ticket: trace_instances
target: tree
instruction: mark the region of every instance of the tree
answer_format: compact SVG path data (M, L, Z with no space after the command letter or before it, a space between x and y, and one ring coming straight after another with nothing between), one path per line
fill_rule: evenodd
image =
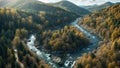
M118 48L118 44L115 40L112 45L112 49L115 50L119 49Z
M83 68L81 64L80 63L76 65L78 66L75 68Z
M90 64L88 64L84 67L87 68L91 68Z
M0 68L5 68L5 62L3 62L3 59L0 55Z
M15 36L21 37L20 36L21 32L20 29L16 29L16 31Z
M13 56L11 49L7 48L7 53L8 61L10 62L12 60Z
M26 21L26 19L24 18L22 18L22 23L25 23Z
M112 62L108 64L108 68L114 68L115 66L115 62Z
M15 47L18 43L20 43L20 37L16 36L15 36L12 42Z
M95 53L90 53L90 55L92 59L96 57L94 54Z
M11 11L10 11L12 14L13 15L17 13L16 9L11 9Z
M36 27L40 30L44 29L42 28L44 27L40 24L37 24Z
M22 38L24 38L28 36L28 31L24 28L22 29L21 30L21 34Z
M29 15L28 20L29 25L32 25L33 21L33 17L31 15L30 17Z

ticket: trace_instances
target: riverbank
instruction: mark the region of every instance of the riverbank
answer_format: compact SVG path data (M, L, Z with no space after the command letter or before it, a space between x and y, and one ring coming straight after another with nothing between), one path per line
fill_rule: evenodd
M65 57L66 55L66 58L60 58L59 56L55 56L52 54L45 53L45 52L38 49L33 45L35 45L35 41L36 37L33 35L31 35L30 40L31 41L27 43L28 47L33 51L36 52L37 55L43 59L49 64L53 67L58 68L62 67L65 68L73 68L74 65L77 58L79 58L82 54L87 53L91 51L92 51L97 48L100 40L98 37L99 36L96 36L90 32L86 30L77 24L77 23L79 19L78 18L73 22L72 22L71 26L72 25L78 29L82 32L83 32L83 33L87 38L88 36L88 38L92 44L89 45L84 48L79 50L79 51L72 54L70 54L66 53ZM62 65L58 63L62 62Z

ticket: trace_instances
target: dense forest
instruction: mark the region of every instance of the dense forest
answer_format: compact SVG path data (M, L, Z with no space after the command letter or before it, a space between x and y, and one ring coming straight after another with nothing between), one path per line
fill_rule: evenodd
M75 62L77 62L74 68L120 68L120 38L117 39L113 41L108 42L110 43L105 43L100 46L97 50L98 51L94 51L88 54L83 54L83 56L79 59Z
M38 44L42 46L39 46L45 49L50 51L48 52L63 52L61 53L69 52L73 52L78 50L76 49L81 49L89 44L90 44L89 40L85 37L83 33L78 30L78 29L73 26L66 26L62 29L53 31L49 30L50 31L44 31L44 32L37 35L37 39L40 44Z
M39 32L37 33L40 34L39 40L41 43L41 39L43 42L42 44L45 49L49 49L48 48L52 51L61 51L65 50L67 53L67 51L71 51L71 52L76 48L81 49L83 47L87 46L89 43L88 39L80 32L75 27L71 26L65 26L64 29L53 31L48 30L46 29L51 28L46 25L46 23L43 24L44 21L39 17L40 16L32 13L29 13L27 12L14 9L4 8L0 8L0 27L0 63L1 63L0 67L3 68L21 68L21 66L19 62L15 60L17 59L15 55L16 55L16 50L19 52L17 52L19 59L19 60L22 64L23 62L24 67L38 68L45 67L47 68L51 66L45 64L42 60L38 58L38 56L31 51L26 45L27 39L30 34L35 32ZM45 30L47 31L44 31ZM80 41L82 42L79 42ZM11 61L13 62L10 62Z
M5 7L14 8L27 11L30 12L35 12L35 13L40 11L47 12L45 13L52 15L50 14L55 15L57 14L62 15L60 14L64 12L64 14L66 14L70 13L74 14L73 17L74 15L81 16L91 13L89 11L83 8L79 7L73 3L68 1L63 1L56 3L54 3L50 4L52 3L47 3L47 4L43 2L35 0L28 0L30 1L26 0L15 0L9 1L11 0L5 0L8 2L3 1L2 3L4 3L0 5L0 7Z
M42 3L43 4L43 7L41 7L42 9L38 10L34 9L36 12L32 12L18 9L8 8L0 8L0 68L23 68L21 67L28 68L50 68L51 66L47 64L33 52L30 50L29 49L26 44L27 40L27 38L31 35L29 34L37 33L41 33L39 34L45 33L48 29L52 29L60 27L66 24L71 22L79 16L77 15L69 12L59 8L47 5L47 6L46 5ZM78 40L85 39L84 41L79 44L84 43L86 46L85 42L89 41L86 39L88 38L83 37L82 33L81 35L82 36L77 35L70 30L68 31L72 33L70 35L67 31L65 34L68 34L67 38L62 38L64 39L68 39L68 43L70 41L69 36L71 39L73 35L73 39L76 39L77 37L78 36ZM64 45L68 45L71 43L67 44L64 44L66 43L62 41L60 42L59 41L61 39L59 36L55 38L59 38L57 39L59 45L62 42L63 42ZM50 32L51 35L52 35L61 31L59 30L60 31ZM59 48L59 46L57 46L55 50L58 49L63 50L63 48ZM51 39L50 36L51 41L57 41L53 39L52 38L55 36L51 36ZM51 10L49 13L48 10L50 9L46 9L49 7L54 10ZM78 32L76 32L75 28L73 28L73 32L75 30L76 34ZM41 5L40 3L36 4L36 5L40 6ZM64 47L64 49L68 50L67 47ZM46 35L42 35L47 39ZM75 44L74 44L75 46L74 47L79 46ZM70 46L71 50L73 46ZM53 50L54 52L54 48L50 48ZM39 10L45 10L46 11L42 11ZM38 2L34 2L32 3L36 3ZM53 13L53 11L57 11ZM45 7L47 8L43 9L45 8L42 8ZM49 34L49 33L48 31L47 34ZM83 47L83 45L80 46ZM63 34L62 31L61 33ZM32 7L34 8L34 6ZM79 31L78 33L79 35ZM59 35L58 33L57 35ZM46 44L48 44L47 42ZM53 47L52 45L51 47Z
M26 12L31 13L35 16L33 18L32 16L33 22L40 23L40 24L45 26L45 28L49 28L48 27L52 29L54 26L54 28L58 28L60 26L64 26L64 25L69 23L78 17L80 16L74 13L72 13L58 7L57 7L47 4L44 3L36 0L28 0L30 1L24 0L20 0L10 1L8 0L8 2L2 6L0 7L5 7L12 8Z
M115 5L109 8L104 9L98 12L92 13L94 14L87 15L81 20L80 20L78 24L81 25L87 26L85 27L87 28L91 28L94 33L96 33L101 37L107 40L107 39L111 40L115 40L114 39L119 37L119 33L120 27L119 28L120 24L120 9L119 11L120 5L119 4L117 5Z
M17 67L17 68L21 67L20 63L19 63L15 60L17 59L15 55L17 53L15 52L17 49L18 58L19 56L19 61L26 67L36 68L39 67L50 67L50 66L45 64L44 61L43 61L37 57L37 55L35 54L30 50L29 49L26 45L27 39L30 34L38 32L42 33L46 33L43 31L46 30L50 28L56 28L52 26L56 26L59 25L59 27L62 23L62 22L60 23L54 20L49 19L50 22L55 21L55 23L46 23L46 19L43 20L43 18L48 17L50 17L44 14L46 13L42 12L38 13L40 14L29 13L27 12L14 9L4 8L0 8L0 22L1 20L0 25L1 23L0 28L0 51L1 49L0 54L1 61L0 59L1 64L0 67L4 68L7 67L12 68ZM74 35L76 34L71 31L68 31L70 32L71 32L71 34L70 36L68 36L68 41L71 39L69 39L72 35L72 33L73 33L73 37L74 39L77 39L77 37L78 36ZM74 18L73 19L72 17L68 19L70 20L64 20L64 22L69 22L73 20ZM82 42L80 43L85 43L87 39L85 38L83 38L84 39L86 39ZM55 36L50 36L51 38L53 42L55 40L53 39L52 38ZM71 47L75 45L75 46L79 46L76 44L72 45ZM62 16L66 16L70 17L71 15L70 16L68 15L64 15ZM82 39L81 37L84 37L81 35L82 36L78 38L79 39ZM74 27L73 31L76 29ZM51 32L50 32L52 34L56 34ZM64 17L59 16L62 18L63 18ZM57 31L55 32L59 32L61 31ZM62 42L57 41L60 43ZM66 31L68 29L67 27ZM68 34L70 33L67 32L67 33ZM46 39L48 38L46 37L45 37ZM60 39L60 37L57 38ZM63 49L62 47L61 50ZM8 62L11 61L13 62ZM60 19L62 20L64 19ZM58 33L57 35L59 35ZM65 43L64 41L63 43ZM75 36L75 38L74 37Z
M67 1L63 1L56 3L49 4L45 3L35 0L12 0L14 1L8 0L4 0L6 1L0 1L0 54L0 68L53 68L54 65L58 66L56 65L57 61L59 66L63 66L67 65L69 66L64 68L70 68L71 64L72 65L76 68L120 68L120 4L118 3L114 5L108 2L109 4L104 6L112 6L98 11L90 14L87 13L91 13L89 11L82 8L84 10L80 10L80 8L72 3ZM91 42L91 40L97 39L98 35L101 39L98 46L100 46L99 47L92 51L88 53L82 54L85 53L81 51L82 56L79 57L77 53L81 50L83 50L87 49L87 53L90 49L85 47L95 44ZM36 52L31 49L27 46L27 42L30 42L29 38L32 33L32 35L34 34L36 38L34 45L36 48L44 53L46 53L42 55L43 57L39 57ZM70 23L78 17L80 17L83 16L78 22L78 23L75 21L77 24L73 25ZM82 28L85 28L80 31L79 27L77 28L78 25ZM51 59L44 60L44 56L49 58ZM84 31L85 31L91 35L87 36ZM56 55L58 54L62 56L60 56ZM78 59L75 61L73 60ZM89 37L92 36L94 37ZM94 39L89 39L92 38Z
M27 68L31 67L32 68L40 68L45 66L46 67L50 67L50 66L45 64L41 59L40 60L36 54L35 54L30 50L29 49L26 45L26 38L28 37L29 33L35 32L33 31L35 30L37 31L42 30L42 26L39 24L34 23L33 25L33 19L31 19L33 15L34 16L36 17L36 16L32 14L16 10L16 9L0 8L0 22L1 20L0 25L1 23L0 28L0 68L21 68L20 62L23 63L24 67ZM19 62L17 61L17 57L15 56L16 54L16 50L19 58ZM34 18L36 19L38 18Z
M76 62L75 68L120 68L120 4L115 5L108 8L104 9L100 11L86 16L82 19L80 20L78 24L80 25L87 26L84 28L89 28L91 31L91 29L102 38L104 42L103 43L97 50L97 51L92 52L88 54L84 54L78 61L77 59L77 64Z

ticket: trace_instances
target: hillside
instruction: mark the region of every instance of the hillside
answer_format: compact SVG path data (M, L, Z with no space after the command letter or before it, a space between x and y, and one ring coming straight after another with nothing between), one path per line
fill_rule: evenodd
M90 40L89 42L88 38L85 37L85 35L73 26L65 26L64 28L59 30L54 31L48 30L50 31L44 31L44 32L37 35L37 41L41 43L37 46L42 47L42 49L47 50L49 52L55 52L59 53L59 52L63 54L66 53L73 53L80 49L83 49L81 48L88 46L86 45L90 44Z
M63 28L65 29L58 30L54 32L50 31L44 31L49 28L51 27L46 27L46 25L39 16L38 14L29 13L27 12L14 9L4 8L0 8L0 28L0 61L2 64L1 63L0 68L15 68L13 67L19 68L23 68L21 67L28 68L49 68L51 67L42 60L44 59L39 58L36 54L29 49L26 44L28 40L27 40L30 35L36 33L38 39L41 39L37 41L44 43L43 44L43 48L47 49L45 50L50 50L52 52L57 51L61 51L66 50L63 52L70 52L77 51L74 49L80 49L86 46L89 44L89 40L80 32L76 28L71 26L72 27L67 26ZM50 44L50 49L48 49L49 47ZM61 44L62 42L62 46ZM82 42L79 42L80 41Z
M34 17L38 17L33 14L21 11L16 10L16 9L0 8L0 68L24 68L22 67L27 68L39 68L43 67L50 68L50 66L45 63L42 59L38 58L38 56L30 50L29 49L26 44L26 40L29 35L30 34L35 32L36 31L40 31L42 30L42 26L40 24L34 23L36 22L32 19L30 18Z
M11 7L20 6L18 5L23 4L29 2L38 1L36 0L28 0L30 1L26 0L3 0L5 1L0 1L4 4L0 7Z
M83 6L83 8L85 8L90 11L93 12L101 10L105 8L107 8L115 4L111 2L107 2L101 5L97 5L89 6Z
M98 49L97 47L97 50L92 52L88 54L84 54L78 61L77 59L77 62L75 66L75 68L115 68L113 67L118 68L120 68L120 62L119 64L120 60L120 4L116 4L118 5L114 5L108 8L104 9L99 12L93 13L89 15L86 16L80 20L78 24L82 26L82 25L86 27L84 28L90 28L90 30L92 30L101 37L102 37L103 41L104 41L103 44L102 43Z
M80 20L78 24L81 25L85 25L83 26L90 27L92 30L93 28L94 33L96 33L100 36L107 39L109 38L113 39L115 38L110 35L114 35L113 34L116 30L120 30L118 29L120 25L120 20L119 22L120 16L119 10L120 12L119 8L119 4L117 5L115 5L109 8L107 8L98 12L96 12L92 14L86 16L81 19L83 20Z
M68 1L61 1L57 3L52 4L55 6L65 9L67 11L78 14L81 16L91 13L89 11L74 4Z
M64 9L57 7L54 6L50 4L44 3L40 1L34 0L28 0L30 1L26 0L16 0L12 1L8 0L2 7L14 8L24 10L30 12L35 12L33 13L37 12L41 12L40 11L50 14L56 14L64 12L66 14L71 13L69 12L64 10ZM77 15L77 14L76 13L76 15Z
M6 0L4 1L0 1L0 54L0 68L120 68L120 4L118 3L113 5L112 3L108 2L101 6L102 8L95 6L98 8L100 8L99 11L94 12L90 14L89 15L89 11L79 7L70 2L66 1L62 1L57 3L51 4L44 3L36 0ZM106 7L106 8L103 9L103 7ZM77 17L81 17L82 18L77 18Z
M14 0L16 1L12 1L8 3L5 3L7 4L1 7L5 7L14 8L20 10L25 11L36 14L37 15L38 15L41 20L42 21L35 20L38 22L43 24L47 24L45 25L46 29L47 27L51 27L52 29L52 27L57 28L58 26L59 25L64 26L64 25L69 23L78 17L79 17L79 15L69 12L57 7L55 7L51 5L43 3L39 1L33 0L28 1L26 0Z

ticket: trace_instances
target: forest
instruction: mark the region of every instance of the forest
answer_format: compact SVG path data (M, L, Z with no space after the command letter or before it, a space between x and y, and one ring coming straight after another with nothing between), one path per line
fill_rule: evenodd
M69 52L73 52L78 50L76 49L80 49L88 45L89 43L90 45L90 41L85 37L83 33L78 30L78 29L73 26L65 26L63 29L51 31L52 30L44 31L44 32L37 35L37 39L39 43L40 41L40 44L38 44L42 46L39 46L47 50L51 50L48 52L63 52L61 53Z
M78 24L81 25L83 25L87 28L92 29L92 31L100 36L100 37L109 41L109 40L113 40L119 37L120 27L119 28L120 24L120 9L119 11L120 6L118 3L117 5L113 5L113 6L102 10L98 12L92 13L94 14L86 15L86 16L81 19L83 20L80 20Z
M55 68L59 68L63 66L65 67L63 68L120 68L120 4L118 3L113 4L109 7L105 8L102 7L102 9L91 13L89 10L83 8L79 8L76 4L75 6L72 2L63 1L56 3L52 3L50 4L41 2L34 0L26 1L28 0L14 0L14 2L8 3L0 1L0 68L54 68L54 65L58 66L55 62L56 61L60 61L61 59L61 65L60 63L59 67L55 67ZM45 62L48 60L45 60L37 55L37 52L31 51L33 50L28 47L27 43L29 40L30 42L29 37L34 34L36 38L34 46L44 53L45 53L44 56L49 55L49 62ZM88 33L93 38L92 41L96 41L95 39L96 37L100 38L99 43L94 45L99 46L93 50L91 50L87 47L92 45L97 42L92 43L90 37L84 33ZM78 55L79 52L83 50L84 51L86 48L86 51L84 52L81 52L79 56ZM65 55L65 59L58 56L55 55L60 54L63 58ZM80 18L76 23L76 20L79 16ZM84 29L80 29L80 27L82 28ZM71 10L74 9L75 11ZM74 22L75 19L75 24Z
M16 60L15 54L14 50L17 49L18 51L18 53L19 61L23 63L25 67L38 68L45 67L43 66L47 67L51 67L48 65L46 65L46 64L43 60L39 59L37 55L31 51L29 49L26 45L26 38L28 37L29 33L35 32L33 31L36 30L38 31L42 29L42 26L39 24L34 23L34 25L32 20L31 17L36 15L31 14L21 11L16 10L16 9L0 8L0 22L1 20L0 25L1 23L0 28L0 68L21 68L19 63Z
M16 60L15 54L14 50L17 49L18 53L19 61L23 63L25 67L37 68L46 67L46 68L50 67L52 67L47 64L41 59L33 52L26 46L27 39L29 36L31 34L35 32L41 35L43 35L43 37L40 37L43 42L43 46L46 50L49 46L47 45L51 43L51 51L66 50L66 51L69 50L69 51L74 49L78 47L82 49L83 45L88 45L84 42L90 42L84 36L84 35L75 28L71 26L67 26L63 29L53 32L47 29L55 28L57 28L52 26L57 24L59 24L59 21L53 20L54 21L56 21L56 24L54 23L45 23L46 21L42 19L48 16L43 12L38 13L40 14L36 14L19 10L15 9L4 8L0 8L0 27L0 63L1 63L0 67L3 68L21 68L19 63ZM75 40L79 41L81 40L81 42L77 42L78 44L75 44L76 41L75 41L73 46L72 44L70 47L70 41ZM73 18L69 18L69 20L64 20L62 19L63 22L70 22L71 19L71 22ZM68 39L66 42L62 41L60 41L58 40L62 40L64 39ZM67 45L65 46L58 46L63 42L64 45ZM55 42L57 42L56 43L56 45L52 44ZM79 47L78 43L79 44L81 44L81 47ZM59 38L59 33L61 33L61 35ZM59 26L62 25L61 21ZM72 38L73 36L73 39L69 39L69 38ZM48 38L49 38L49 40L45 40ZM50 20L50 22L52 22L52 20ZM63 38L60 37L63 36ZM49 41L49 43L46 42ZM68 42L68 44L65 43ZM50 32L45 32L48 31ZM52 36L47 36L50 35ZM67 31L69 32L66 32ZM72 32L73 31L75 32ZM68 35L70 36L67 36ZM68 37L65 37L66 36ZM60 48L61 47L63 48ZM72 48L73 47L75 48Z
M30 35L31 34L39 32L41 33L45 30L61 27L66 24L74 20L77 16L77 15L66 11L61 9L57 8L51 6L52 9L53 9L51 12L54 10L58 11L53 13L55 14L53 14L46 12L45 11L49 10L41 11L37 10L37 12L29 12L24 10L12 8L8 8L4 7L0 8L0 68L21 68L20 61L24 66L26 68L50 68L51 66L47 64L33 52L28 48L26 44L27 40L27 39ZM17 52L18 54L19 62L17 61L16 54L15 50L19 51ZM47 6L43 4L47 8L50 7L50 6L47 7ZM40 9L43 10L45 9ZM65 17L60 17L63 16Z
M120 68L120 4L119 4L112 6L106 9L104 9L99 12L94 13L86 16L81 20L77 23L80 25L85 25L86 27L84 28L89 28L90 30L92 29L94 33L98 34L103 40L103 42L97 50L92 52L88 54L83 54L83 56L78 60L77 61L76 66L75 64L75 68Z

